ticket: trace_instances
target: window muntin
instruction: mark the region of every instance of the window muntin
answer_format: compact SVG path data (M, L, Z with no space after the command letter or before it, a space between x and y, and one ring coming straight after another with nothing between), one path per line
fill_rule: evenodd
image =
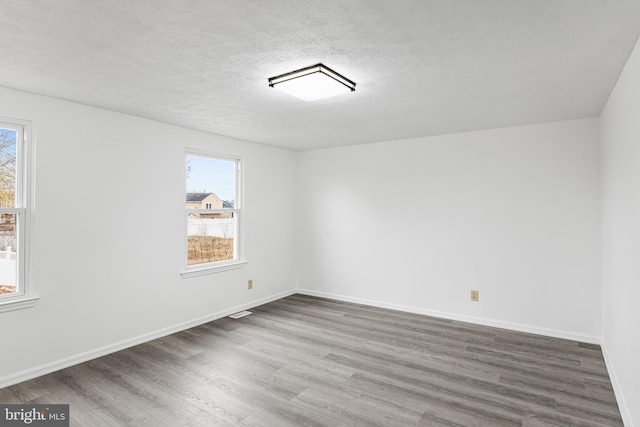
M241 186L240 159L195 151L187 150L186 161L186 231L185 270L208 268L217 268L242 262L240 232L242 214L241 207Z

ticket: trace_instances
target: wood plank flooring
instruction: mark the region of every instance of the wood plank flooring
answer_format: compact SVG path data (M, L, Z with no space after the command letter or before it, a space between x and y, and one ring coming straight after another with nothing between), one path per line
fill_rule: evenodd
M599 346L300 295L295 295L252 309L252 315L236 320L225 318L137 346L45 376L0 390L1 403L69 403L72 426L358 426L619 426L623 425Z

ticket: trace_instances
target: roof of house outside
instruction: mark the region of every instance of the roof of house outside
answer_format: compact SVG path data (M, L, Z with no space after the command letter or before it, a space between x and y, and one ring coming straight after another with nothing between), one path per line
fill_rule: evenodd
M224 201L223 199L223 208L228 209L233 209L234 207L234 202L232 201Z
M201 202L213 193L187 193L186 196L186 201L189 202Z

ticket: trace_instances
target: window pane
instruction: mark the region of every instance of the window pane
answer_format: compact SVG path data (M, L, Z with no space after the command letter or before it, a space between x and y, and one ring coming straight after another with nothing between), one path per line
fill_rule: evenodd
M232 212L228 213L199 214L188 214L188 265L201 264L234 259L235 218L235 214Z
M0 128L0 208L11 208L15 207L16 177L16 131L10 129Z
M236 183L237 161L189 154L186 158L186 205L187 211L194 209L206 210L212 212L190 212L187 217L187 265L193 265L232 260L237 259L235 235L237 226L238 213L231 210L236 207L237 181ZM222 213L218 210L228 210Z
M187 170L186 189L188 194L187 203L187 208L196 208L205 209L209 202L212 209L233 208L236 190L236 162L231 160L216 159L191 155L187 155Z
M17 214L0 214L0 295L12 294L17 291L16 283L17 261L17 235L16 230Z

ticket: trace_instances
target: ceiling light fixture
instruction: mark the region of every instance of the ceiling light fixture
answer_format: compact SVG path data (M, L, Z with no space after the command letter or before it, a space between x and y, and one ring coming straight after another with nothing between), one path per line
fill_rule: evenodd
M280 90L293 96L306 101L313 101L355 91L356 83L343 76L320 63L315 65L303 68L299 70L268 78L269 86Z

